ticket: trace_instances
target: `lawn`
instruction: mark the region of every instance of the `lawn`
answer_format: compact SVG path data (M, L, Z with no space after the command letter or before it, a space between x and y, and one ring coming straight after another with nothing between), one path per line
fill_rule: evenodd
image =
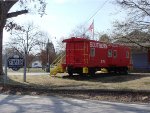
M27 73L30 72L28 73L35 72L39 73L42 72L46 72L41 68L27 68ZM24 72L24 68L20 68L18 71L14 71L11 69L9 67L7 71L10 72L22 72L23 73Z
M146 90L150 90L150 74L137 74L121 75L117 75L101 74L97 74L97 75L92 77L88 76L81 76L83 77L76 75L70 77L65 73L62 74L58 74L55 76L41 75L35 76L37 75L28 75L27 77L27 81L25 84L23 81L23 76L21 75L11 75L7 76L9 77L8 83L11 84L15 84L28 85L41 88L59 88L59 89L63 88L68 89L68 88L75 89L127 89Z

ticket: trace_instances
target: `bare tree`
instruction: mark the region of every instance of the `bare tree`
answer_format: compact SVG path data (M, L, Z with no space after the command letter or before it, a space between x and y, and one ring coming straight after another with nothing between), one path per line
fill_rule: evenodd
M47 54L46 50L41 50L40 55L40 61L41 59L43 70L47 64L47 55L45 54Z
M128 12L128 16L129 18L124 22L117 22L118 27L119 29L121 28L125 30L126 31L132 31L136 29L137 31L137 29L140 30L149 30L150 28L150 1L148 0L116 0L118 5L120 6Z
M32 54L28 54L27 63L28 71L29 73L29 70L32 64L31 64L33 61L35 57L36 59L36 56L31 53Z
M38 27L39 26L36 26L32 23L26 23L28 24L24 24L23 28L22 26L23 30L24 31L19 31L14 29L13 31L12 29L12 34L10 38L10 42L9 40L8 45L9 46L15 47L18 51L24 51L25 53L25 49L28 55L32 50L33 53L33 49L35 51L40 49L40 44L44 43L46 43L41 41L45 41L47 37L45 35Z
M51 37L48 33L43 31L42 34L40 41L40 42L39 46L41 51L46 49L47 44L49 40ZM43 38L42 39L42 37L43 37Z
M45 32L43 32L43 37L45 37L40 39L41 42L39 43L40 51L39 55L40 59L42 61L42 65L44 68L47 64L49 66L55 58L56 56L56 54L54 46L51 40L50 42L49 39L51 38L49 34Z
M88 30L84 25L80 25L76 27L75 26L74 31L73 29L70 35L70 37L80 37L89 38L90 33L89 35Z
M137 44L138 45L142 47L148 47L146 46L141 44L140 41L143 41L143 38L138 37L138 42L137 39L137 33L147 32L146 33L148 36L150 32L150 1L148 0L116 0L117 4L128 12L128 17L124 22L116 21L114 25L115 28L114 33L116 34L116 38L120 38L121 37L124 41L124 39L131 43ZM147 39L144 39L146 43L150 41L146 35ZM136 31L136 35L132 35L135 33Z
M33 11L33 9L41 15L43 15L45 11L46 5L46 4L45 0L35 0L37 1L33 0L0 0L0 74L1 76L3 72L2 67L2 51L3 35L3 28L4 28L6 24L6 20L9 18L15 17L19 15L27 13ZM20 6L24 8L23 10L13 12L9 12L13 5L14 6L16 4L19 3ZM31 3L34 6L32 7L31 8ZM11 26L11 28L15 27L16 26Z
M99 36L99 41L106 42L111 42L111 41L110 37L106 34L103 34Z
M67 39L65 37L61 37L57 42L56 51L57 54L60 54L64 52L66 47L66 44L64 43L63 42L64 39Z
M56 57L56 54L55 49L53 43L48 41L46 46L45 49L41 50L40 54L40 58L42 62L42 66L46 66L48 64L49 65L53 62Z
M45 39L43 38L48 38L46 37L45 37L44 33L38 29L39 28L33 25L35 24L31 23L27 23L29 24L24 24L26 25L22 27L23 29L23 31L19 31L14 29L13 31L12 29L12 34L10 38L10 40L7 45L10 46L12 47L10 48L15 48L17 50L21 53L22 51L26 56L26 61L28 62L28 55L32 54L30 53L31 51L33 55L33 52L35 55L35 51L40 50L40 46L39 48L40 44L46 43L41 41ZM29 66L28 63L26 64Z

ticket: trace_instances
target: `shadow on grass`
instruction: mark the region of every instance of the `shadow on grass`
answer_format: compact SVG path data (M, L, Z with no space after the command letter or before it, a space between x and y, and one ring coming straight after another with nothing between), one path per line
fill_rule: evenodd
M69 76L67 74L63 76L57 76L56 75L56 80L57 78L58 77L58 79L73 80L82 82L79 84L78 84L60 85L62 84L58 85L57 85L52 82L53 83L49 82L48 83L48 84L45 82L41 84L40 83L38 84L33 82L31 83L27 81L28 82L16 81L10 78L8 78L8 80L6 84L6 86L11 85L27 87L33 87L37 89L40 88L45 89L62 88L70 88L74 87L85 86L85 83L81 81L91 82L95 82L108 83L118 83L125 82L129 81L136 80L146 77L150 77L150 74L136 74L120 75L113 75L105 73L100 73L102 74L97 74L94 76L81 76L77 75ZM0 82L2 85L3 83L3 81ZM149 84L149 83L150 82L146 83Z
M32 87L35 91L35 89L37 90L39 89L46 92L46 91L50 89L50 90L53 89L69 88L83 86L85 85L81 83L82 84L72 84L66 85L64 84L60 85L62 84L58 85L53 83L55 82L50 82L46 83L48 82L38 83L28 82L28 79L26 82L20 81L17 80L17 81L13 79L8 77L8 79L5 85L4 86L4 81L2 81L1 80L0 85L3 85L7 91L7 88L10 88L10 87L14 88L12 93L11 90L12 89L8 89L10 90L10 94L16 94L18 92L22 92L23 89L22 88L28 89L27 90L27 92L24 92L28 94L30 91L32 92L31 88L32 90ZM61 79L63 80L62 77ZM39 77L38 75L37 77ZM59 77L58 79L60 79Z
M86 75L82 76L78 75L68 76L69 75L62 76L62 78L67 79L73 80L84 81L95 82L110 83L117 83L135 80L140 79L146 77L150 77L150 74L143 74L145 75L139 74L131 74L133 73L126 75L113 74L103 73L99 73L93 76L88 76Z

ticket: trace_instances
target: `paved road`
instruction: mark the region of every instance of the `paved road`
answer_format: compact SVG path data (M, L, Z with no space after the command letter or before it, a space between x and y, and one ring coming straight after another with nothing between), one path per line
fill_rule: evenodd
M98 101L86 100L82 100L67 98L62 98L47 96L49 97L43 96L24 96L8 95L4 95L0 94L0 113L150 113L150 105L146 105L130 104L117 103Z

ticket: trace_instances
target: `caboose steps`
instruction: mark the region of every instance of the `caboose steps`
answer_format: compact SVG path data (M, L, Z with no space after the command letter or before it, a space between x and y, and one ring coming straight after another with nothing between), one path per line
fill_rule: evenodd
M50 75L56 75L58 73L64 73L65 71L62 65L63 64L65 63L65 53L63 53L60 55L52 62L50 67L52 67L50 70Z

